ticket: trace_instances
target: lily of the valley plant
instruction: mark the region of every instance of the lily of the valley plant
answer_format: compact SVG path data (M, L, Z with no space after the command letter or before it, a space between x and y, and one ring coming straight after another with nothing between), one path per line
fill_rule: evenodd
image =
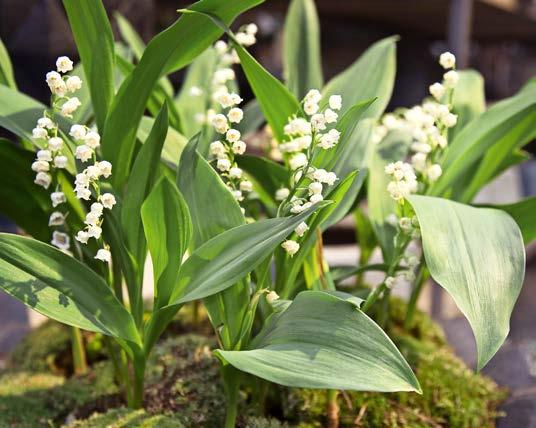
M477 343L479 369L489 361L507 336L509 318L524 277L524 242L534 239L534 230L524 216L534 199L497 209L468 206L478 190L504 169L522 159L518 148L535 136L535 84L529 83L519 94L486 110L478 102L479 77L475 72L455 70L455 57L447 52L440 57L444 81L430 85L431 98L419 106L384 114L394 84L396 37L377 42L344 72L324 84L320 63L318 23L312 0L292 0L287 17L284 48L285 84L273 77L245 50L256 42L256 24L241 26L235 34L227 28L238 15L263 0L201 0L182 12L182 17L145 46L124 18L118 17L119 30L129 49L115 45L107 15L100 0L63 0L82 64L61 56L45 80L51 91L50 107L19 93L7 58L0 65L0 107L0 125L12 132L18 141L0 141L0 172L3 176L2 211L34 238L0 234L0 286L8 293L47 316L77 328L103 333L110 337L109 349L130 406L142 407L145 364L157 340L181 308L192 301L205 306L220 346L217 351L227 398L226 427L235 426L240 385L265 389L242 372L285 386L328 389L330 410L336 409L337 390L390 391L421 391L416 376L387 334L389 294L401 276L414 285L406 322L410 325L415 304L428 274L450 293L471 324ZM322 232L354 210L362 255L359 266L331 270L322 256ZM371 288L341 288L339 281L369 270L385 271L384 281ZM249 155L247 140L264 122L267 158ZM147 309L142 298L144 270L149 254L153 269L154 302ZM240 65L256 98L244 105L234 74ZM176 95L166 75L190 65L182 88ZM385 262L367 265L372 250L379 245ZM84 353L78 339L76 352Z

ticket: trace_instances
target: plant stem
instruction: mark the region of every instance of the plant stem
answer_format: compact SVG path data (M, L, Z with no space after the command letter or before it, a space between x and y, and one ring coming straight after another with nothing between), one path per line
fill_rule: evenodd
M132 404L128 406L136 409L138 408L142 408L143 404L144 393L144 389L145 363L145 358L135 358L133 363L134 369L134 377L132 387Z
M327 407L327 428L339 428L339 406L337 400L339 391L335 390L328 390L327 393L328 398Z
M407 308L406 317L404 323L404 327L407 329L411 328L416 307L418 301L424 284L428 278L428 274L426 266L424 264L424 256L423 256L419 267L419 271L416 278L408 304Z
M75 327L71 327L71 337L72 353L74 373L78 375L86 373L88 369L85 351L82 334L79 328Z
M236 424L237 411L240 380L240 372L230 365L221 366L221 373L224 385L224 388L226 396L226 414L224 428L234 428Z

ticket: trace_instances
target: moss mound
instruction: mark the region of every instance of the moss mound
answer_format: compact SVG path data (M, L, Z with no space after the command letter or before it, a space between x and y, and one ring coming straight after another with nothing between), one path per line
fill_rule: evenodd
M34 428L59 426L74 409L87 405L112 394L117 394L117 388L113 383L113 372L110 363L99 363L95 368L94 372L84 376L74 377L67 380L62 376L46 373L40 373L21 371L7 371L0 374L0 427Z
M62 349L65 339L68 347L68 330L52 322L35 331L14 353L11 359L19 369L0 373L0 427L57 427L70 421L72 427L217 427L222 426L225 406L218 362L211 352L217 345L213 338L202 335L190 334L171 336L159 343L148 362L145 410L132 411L121 407L123 403L114 384L111 363L105 362L97 363L89 375L67 379L49 372L29 373L30 369L51 369L46 360L58 361L54 350ZM492 381L471 371L455 356L446 344L442 330L424 314L416 312L414 322L409 331L401 327L406 310L403 302L397 301L391 305L391 323L388 327L390 335L413 367L424 391L423 395L408 393L389 394L345 392L339 395L341 427L416 427L486 428L495 426L498 404L507 396ZM275 428L292 427L311 428L325 426L327 400L326 391L291 389L272 385L267 394L266 408L275 419L269 419L253 415L256 404L251 395L245 391L241 397L238 424L239 428ZM59 340L50 347L45 346L62 335L64 341ZM250 384L251 378L244 376L245 385Z

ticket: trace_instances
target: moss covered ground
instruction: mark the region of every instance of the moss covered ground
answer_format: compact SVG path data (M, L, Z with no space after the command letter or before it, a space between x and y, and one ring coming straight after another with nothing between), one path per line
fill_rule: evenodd
M133 411L125 408L114 379L111 364L106 361L95 362L89 375L67 378L61 375L63 359L57 356L69 354L68 328L49 321L20 344L11 357L8 369L0 374L0 427L74 427L78 428L161 427L220 427L224 410L224 400L218 365L210 350L217 346L213 338L199 334L169 334L155 349L148 364L145 409ZM397 301L391 308L390 335L414 368L424 391L422 395L403 393L390 394L345 392L339 395L341 427L416 427L486 428L495 426L498 404L505 398L506 392L500 389L490 380L469 370L450 350L439 327L426 316L418 313L409 332L400 327L404 312L403 303ZM325 426L326 391L282 388L274 385L268 390L263 408L274 417L269 419L253 414L260 407L250 393L243 393L238 423L241 428L273 428L290 427L311 428ZM248 385L254 379L245 377L244 384ZM188 330L176 326L176 332ZM91 342L99 341L99 337L92 337Z

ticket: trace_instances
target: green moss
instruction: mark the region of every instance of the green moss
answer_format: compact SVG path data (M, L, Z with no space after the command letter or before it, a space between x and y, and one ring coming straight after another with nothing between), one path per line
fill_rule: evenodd
M416 313L414 322L409 334L401 328L405 311L403 302L397 301L391 305L391 316L390 335L412 365L423 390L423 394L409 393L395 393L389 394L361 392L345 392L339 396L341 427L356 427L369 428L384 427L395 428L410 427L419 428L438 427L461 428L479 428L494 427L498 415L497 405L506 398L507 393L499 388L491 379L471 371L452 351L446 344L443 332L429 317L422 313ZM303 390L291 389L285 397L284 414L301 428L314 428L324 426L327 403L327 396L325 391L307 389Z
M68 428L158 428L186 428L181 422L174 418L163 415L151 415L143 410L134 410L122 408L113 409L103 414L95 414L88 419L70 424Z
M74 408L91 402L100 396L117 393L117 387L112 383L113 375L110 363L99 363L95 368L93 372L82 377L76 377L65 381L64 377L48 373L38 373L19 371L9 371L0 374L0 427L32 428L57 426Z

